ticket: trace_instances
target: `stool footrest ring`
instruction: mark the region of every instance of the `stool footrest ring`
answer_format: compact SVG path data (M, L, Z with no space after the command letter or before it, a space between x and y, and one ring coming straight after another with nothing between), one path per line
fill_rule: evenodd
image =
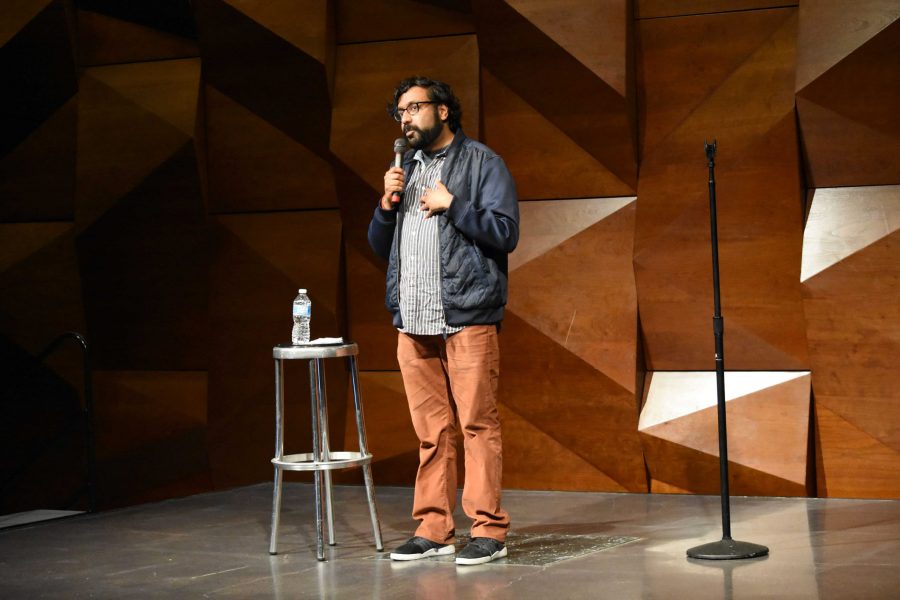
M344 469L369 464L372 458L372 454L366 453L343 451L329 451L329 460L315 461L313 453L292 454L274 458L270 461L279 469L297 471L319 471Z

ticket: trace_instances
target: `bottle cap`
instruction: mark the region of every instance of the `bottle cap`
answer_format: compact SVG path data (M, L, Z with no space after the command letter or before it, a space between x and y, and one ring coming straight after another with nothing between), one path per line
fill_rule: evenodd
M304 294L308 291L306 289L302 289L302 288L298 290L298 293Z

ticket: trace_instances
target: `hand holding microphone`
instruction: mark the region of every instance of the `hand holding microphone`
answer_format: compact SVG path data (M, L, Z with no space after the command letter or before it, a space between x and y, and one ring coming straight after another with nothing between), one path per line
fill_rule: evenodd
M392 210L398 207L404 187L404 181L405 177L402 167L402 159L407 146L407 140L404 138L397 138L394 143L394 162L392 167L384 175L385 193L381 201L381 207L385 210Z

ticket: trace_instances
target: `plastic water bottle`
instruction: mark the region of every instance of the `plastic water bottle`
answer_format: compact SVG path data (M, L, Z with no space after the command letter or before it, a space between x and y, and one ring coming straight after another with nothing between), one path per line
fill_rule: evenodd
M299 289L298 294L293 302L293 315L292 344L296 345L308 343L310 339L310 331L309 327L311 316L311 302L306 292L306 289Z

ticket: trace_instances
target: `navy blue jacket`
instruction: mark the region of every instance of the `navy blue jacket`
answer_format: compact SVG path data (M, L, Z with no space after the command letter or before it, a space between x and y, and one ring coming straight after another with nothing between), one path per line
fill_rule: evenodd
M438 218L443 309L447 323L452 326L499 323L503 317L508 291L508 255L517 245L519 233L519 214L515 184L502 158L484 145L465 136L461 129L456 132L443 165L440 179L454 197L449 209L430 218ZM392 314L394 327L403 328L399 305L399 237L403 222L402 211L381 209L379 202L369 226L368 239L374 252L388 261L385 302ZM404 155L403 166L407 182L414 167L414 149Z

